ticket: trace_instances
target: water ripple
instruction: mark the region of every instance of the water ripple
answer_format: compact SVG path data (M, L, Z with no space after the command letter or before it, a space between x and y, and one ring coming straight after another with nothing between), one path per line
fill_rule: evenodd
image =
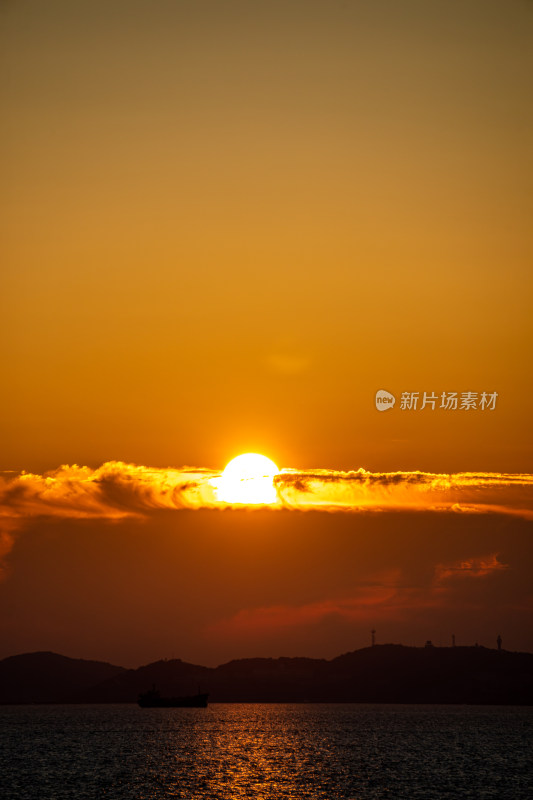
M504 707L252 704L215 704L206 709L140 709L135 706L9 706L0 708L0 793L3 800L81 800L98 798L148 800L177 797L186 800L378 800L432 800L470 798L474 800L529 800L533 797L532 756L533 709Z

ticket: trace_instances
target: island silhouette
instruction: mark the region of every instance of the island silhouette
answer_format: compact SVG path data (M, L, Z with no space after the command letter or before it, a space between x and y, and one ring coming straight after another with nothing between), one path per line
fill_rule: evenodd
M426 647L411 647L395 644L375 645L344 654L330 660L297 657L239 659L211 668L188 663L179 659L161 660L133 670L103 662L71 658L50 652L27 653L0 660L0 704L55 703L135 703L140 694L155 684L162 695L184 695L202 691L209 692L210 702L274 702L504 704L529 705L533 704L533 654L481 647L436 647L427 642Z

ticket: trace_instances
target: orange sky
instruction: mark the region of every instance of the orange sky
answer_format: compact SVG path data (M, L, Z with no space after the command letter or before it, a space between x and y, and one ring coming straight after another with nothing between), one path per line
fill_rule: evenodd
M214 665L234 658L292 656L331 657L370 644L370 630L376 628L378 641L422 646L427 639L448 647L455 632L457 644L496 647L496 636L501 633L506 650L532 650L531 523L516 517L492 514L393 512L362 514L290 511L175 511L154 509L142 520L32 519L17 536L0 585L0 657L35 650L50 650L77 657L96 658L131 666L174 656L190 662Z
M526 367L531 347L531 169L533 8L524 0L404 0L243 2L100 0L86 4L29 2L2 4L0 41L7 78L2 84L2 312L3 378L0 467L40 470L75 461L94 466L111 459L165 465L193 464L219 468L238 452L266 451L282 466L337 468L525 471L531 469L531 371ZM372 398L379 387L394 391L499 391L499 407L493 415L376 413Z
M215 473L240 452L263 452L281 467L305 472L369 470L378 473L530 473L532 469L532 254L533 5L525 0L227 0L94 0L90 3L29 0L0 6L0 41L5 79L2 83L0 334L4 391L0 399L0 469L12 484L3 520L5 611L0 626L7 651L40 647L96 657L113 656L114 625L127 624L126 594L139 615L139 577L149 540L154 566L172 553L180 576L180 529L201 529L209 554L200 601L194 591L187 654L211 660L247 652L245 627L286 618L301 622L256 647L267 655L295 641L300 654L330 653L365 643L371 619L352 610L373 605L374 589L383 601L374 619L390 621L390 636L425 640L430 618L446 638L464 595L464 637L501 635L479 622L503 607L517 647L533 646L518 632L530 612L525 576L527 520L520 488L490 499L477 484L438 513L426 514L428 499L413 501L419 513L410 529L411 485L378 515L272 512L178 511L157 505L131 520L132 495L112 499L126 504L126 520L80 519L72 505L103 500L61 479L59 494L69 513L42 507L41 474L65 464L87 466L91 488L109 480L108 463L133 465L132 470L198 468ZM298 531L290 545L278 534L249 555L261 559L272 544L272 564L291 564L280 578L272 571L222 606L207 588L215 581L217 531L231 525L232 516L262 530L258 520L275 520L290 539L291 518ZM167 621L152 643L124 645L123 662L169 651L174 607L189 602L173 585L171 568L149 611ZM498 392L495 410L401 409L401 392L469 392ZM362 527L377 525L381 540L349 579L343 551L355 518ZM321 573L322 545L309 553L310 573L320 575L313 592L297 565L305 530L339 548ZM92 574L103 595L91 647L77 638L75 612L88 623ZM395 393L396 407L379 414L373 400L378 388ZM471 580L442 579L460 563L473 563ZM418 550L421 522L431 529L432 553ZM463 527L466 541L447 554L447 536ZM228 580L240 585L233 556L221 561ZM85 558L84 597L76 593L74 575ZM453 582L455 600L443 604L441 580ZM412 560L421 574L403 591L407 566ZM403 549L390 558L386 553L395 528ZM449 511L456 501L476 509L471 515ZM17 473L35 473L23 492ZM154 591L157 575L146 576L146 592ZM430 609L422 620L409 605ZM485 519L490 543L479 540ZM117 618L106 629L99 614ZM482 563L508 565L483 572ZM329 639L324 619L335 620ZM108 567L97 559L112 552Z

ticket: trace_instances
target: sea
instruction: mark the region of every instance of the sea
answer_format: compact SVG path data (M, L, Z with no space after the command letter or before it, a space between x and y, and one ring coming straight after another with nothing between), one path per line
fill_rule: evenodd
M155 800L162 798L206 799L303 800L375 800L383 798L394 800L431 800L468 798L475 800L533 800L533 707L324 704L212 704L206 709L144 709L129 705L45 705L0 707L0 797L4 800L118 799Z

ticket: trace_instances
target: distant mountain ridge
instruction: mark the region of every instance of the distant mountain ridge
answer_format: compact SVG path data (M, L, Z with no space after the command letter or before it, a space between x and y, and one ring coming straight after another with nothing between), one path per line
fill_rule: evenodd
M0 704L13 703L36 703L49 702L54 703L69 702L73 696L88 689L92 686L125 671L123 667L119 667L103 662L80 659L74 659L54 653L45 651L8 657L0 661Z
M71 658L48 652L32 653L9 657L0 661L0 704L15 703L121 703L136 702L138 694L155 684L163 695L192 694L199 690L210 692L210 702L345 702L368 703L453 703L533 705L533 654L493 650L482 647L418 648L399 645L378 645L347 653L330 660L306 658L258 658L235 660L214 668L191 664L177 659L158 661L132 670L102 662Z

